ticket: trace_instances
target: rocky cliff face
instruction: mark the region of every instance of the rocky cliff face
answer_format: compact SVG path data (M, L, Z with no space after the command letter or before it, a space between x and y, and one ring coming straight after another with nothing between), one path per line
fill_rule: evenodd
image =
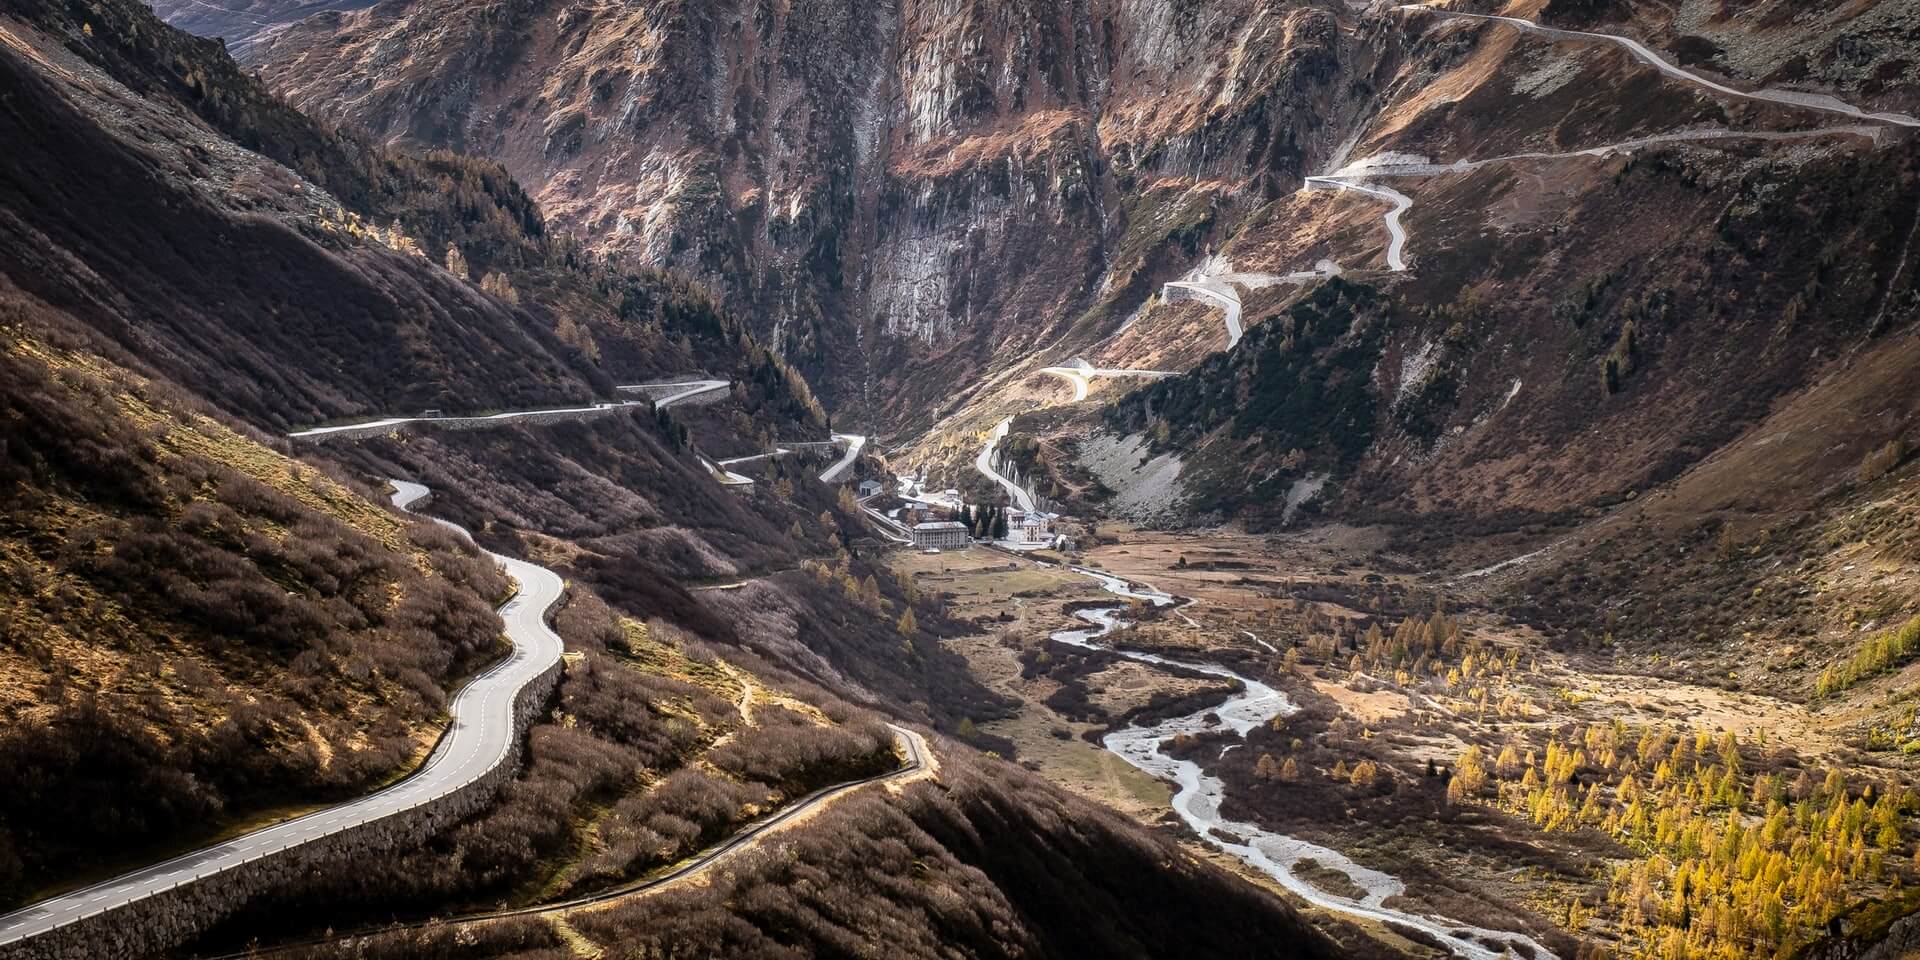
M1162 303L1161 284L1198 269L1239 291L1247 328L1292 315L1291 324L1126 408L1107 425L1119 447L1186 458L1193 514L1295 513L1301 483L1328 476L1319 500L1372 516L1580 512L1680 475L1821 376L1833 358L1910 321L1911 152L1905 126L1873 115L1915 107L1910 5L1880 4L1810 11L1779 3L1524 3L1480 10L1639 39L1663 67L1622 43L1379 4L1054 0L1018 5L954 2L668 5L636 10L535 2L471 5L409 0L310 20L258 52L266 76L296 102L396 140L450 144L498 156L560 221L600 251L684 270L725 295L820 383L838 414L913 443L905 457L966 471L985 429L1007 415L1064 399L1039 368L1085 355L1097 366L1192 370L1229 340L1218 302ZM1316 331L1339 364L1297 363L1300 297L1314 295L1318 262L1381 294L1370 329ZM1367 406L1310 429L1331 395L1280 402L1279 370L1306 371ZM1385 185L1387 192L1303 188L1307 177L1364 161L1387 171L1317 186Z
M532 0L476 4L418 0L317 17L255 49L269 81L306 110L369 127L380 139L449 146L493 155L533 189L547 213L599 251L693 273L748 311L784 351L823 381L839 407L904 424L924 419L927 402L1063 335L1080 319L1101 330L1133 310L1161 277L1191 265L1216 219L1247 210L1332 154L1345 123L1366 97L1376 45L1363 42L1340 5L1233 2L1173 5L1122 0L1074 0L1016 5L974 2L825 2L617 7Z

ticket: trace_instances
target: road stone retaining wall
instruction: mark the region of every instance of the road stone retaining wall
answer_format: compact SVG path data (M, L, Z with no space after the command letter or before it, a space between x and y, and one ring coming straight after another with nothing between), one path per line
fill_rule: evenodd
M517 745L549 700L561 676L565 661L558 661L532 681L516 696L514 724L516 746L508 760L468 785L418 807L342 831L80 920L42 935L0 947L0 960L134 960L175 946L213 925L251 898L315 873L411 844L483 809L518 771L524 751Z
M643 405L612 405L606 408L529 413L507 419L480 417L449 417L415 420L400 424L370 425L363 427L341 429L328 433L289 437L294 443L322 443L333 440L356 440L388 435L405 430L425 428L452 430L468 430L571 421L583 421L618 412L644 410ZM726 391L716 391L723 397Z

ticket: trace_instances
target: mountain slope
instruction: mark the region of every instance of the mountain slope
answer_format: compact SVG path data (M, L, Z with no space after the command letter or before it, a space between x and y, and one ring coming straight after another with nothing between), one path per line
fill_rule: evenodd
M287 858L276 890L248 907L216 883L159 899L141 934L174 939L231 913L207 938L212 950L346 923L402 920L608 889L680 859L821 787L867 777L899 763L876 709L964 730L1002 705L964 674L935 631L959 628L898 580L877 583L857 511L802 454L757 465L753 489L722 488L699 462L695 443L756 450L769 438L816 440L827 419L798 373L682 280L601 267L548 235L536 209L496 167L446 154L412 157L368 149L308 123L261 93L214 46L173 33L131 2L9 5L0 21L0 134L21 147L0 158L0 590L0 757L12 778L0 803L0 896L11 905L87 875L209 839L209 834L361 793L403 771L429 747L448 688L501 651L490 605L512 587L452 537L376 505L366 480L399 472L446 481L439 508L471 525L477 537L577 574L553 623L570 650L555 700L537 704L523 764L486 809L363 863ZM891 890L860 880L835 895L851 915L918 929L929 903L897 892L928 874L895 856L910 844L936 857L947 888L979 897L979 906L936 895L952 943L991 957L1045 944L1066 955L1082 933L1050 925L1065 896L1129 918L1096 941L1141 956L1183 921L1178 904L1205 904L1235 920L1195 949L1257 937L1315 957L1332 952L1288 907L1209 866L1180 860L1169 844L991 760L960 759L952 786L867 790L863 818L801 820L792 835L814 851L859 851ZM466 432L429 421L376 438L292 446L286 426L440 403L473 409L607 398L614 384L695 370L738 380L706 416L620 405L581 423L520 421ZM790 939L794 924L756 902L702 903L683 918ZM66 929L92 957L127 952L123 913ZM750 605L698 598L684 581L758 573L770 584L740 588ZM1022 829L1020 851L981 849L970 834ZM1097 856L1112 870L1062 881L1074 858ZM952 789L967 790L964 813L928 813ZM63 949L40 939L7 950Z
M588 372L562 359L559 343L515 311L406 252L378 243L324 242L328 233L352 230L357 218L334 198L264 157L243 151L166 98L146 99L33 27L10 28L3 64L13 96L4 117L9 141L18 145L4 160L5 272L38 296L65 307L170 378L215 395L229 408L275 426L420 405L474 406L586 399L592 395ZM73 44L106 46L104 26ZM124 125L96 125L92 117L122 115ZM29 59L45 58L47 73L29 70Z
M1762 320L1799 304L1784 336L1810 351L1835 348L1825 311L1882 325L1904 319L1907 149L1896 126L1812 136L1847 117L1736 98L1660 73L1609 42L1549 39L1503 26L1412 11L1313 4L1199 3L1176 12L1123 2L1039 6L996 18L983 7L918 4L579 12L442 6L415 0L313 19L256 51L268 81L300 103L399 142L458 144L502 159L589 247L686 270L752 314L788 355L823 382L835 407L916 442L912 456L964 471L973 433L1030 404L1037 368L1087 354L1104 366L1185 369L1214 347L1208 306L1158 303L1157 288L1220 251L1235 272L1282 277L1328 259L1354 269L1388 267L1378 201L1356 193L1293 190L1307 177L1364 157L1478 160L1634 143L1652 162L1576 156L1495 164L1406 181L1412 274L1393 293L1416 313L1382 336L1377 378L1392 395L1374 462L1393 466L1352 502L1393 512L1448 513L1495 491L1487 509L1573 510L1680 469L1751 423L1756 411L1816 376L1807 351L1763 350ZM1707 12L1641 4L1554 4L1506 12L1643 38L1657 54L1737 86L1783 85L1849 97L1873 111L1912 107L1911 50L1883 5L1792 18L1781 4ZM1594 444L1609 431L1648 437L1603 472L1591 465L1615 453L1589 445L1574 468L1514 458L1530 444ZM1797 248L1749 246L1794 205L1835 226ZM1691 411L1684 436L1645 431L1656 394ZM1717 306L1687 296L1757 272L1757 297ZM1757 371L1737 402L1707 410L1726 366ZM1250 326L1283 309L1289 285L1257 290ZM1599 398L1586 389L1616 351L1636 355ZM1281 489L1330 465L1324 459L1261 474ZM1802 140L1695 139L1702 133L1808 133ZM1706 317L1683 332L1630 314ZM1443 442L1442 433L1473 424L1472 442ZM1398 366L1434 381L1403 385ZM1288 460L1291 445L1256 457ZM514 23L543 25L521 40Z
M747 438L825 427L803 381L685 285L657 275L595 271L546 239L538 211L496 167L455 157L379 154L332 134L272 99L214 45L171 30L137 4L18 4L0 16L0 128L12 146L0 160L0 325L6 347L0 438L6 493L2 750L17 780L0 813L0 893L9 903L109 865L155 855L243 820L351 797L409 769L433 742L450 687L503 652L493 606L512 586L469 548L374 504L384 497L337 472L294 460L255 429L440 401L481 408L611 395L599 355L632 378L693 368L696 349L718 373L741 376L734 419ZM457 247L488 273L482 283L423 258L418 240ZM688 449L668 454L680 484L712 488Z
M0 543L0 614L7 642L0 649L0 750L13 784L0 804L0 902L196 837L266 809L313 804L352 795L407 769L432 745L450 685L501 653L500 623L491 608L511 587L492 565L440 531L403 521L368 500L359 489L262 447L175 391L61 343L59 311L0 283L4 376L0 376L0 479L7 505Z
M675 4L591 12L552 5L472 5L423 0L312 18L253 51L267 78L297 104L395 142L456 146L500 159L588 247L696 275L756 320L756 329L825 386L838 406L895 422L920 422L925 402L1066 331L1088 308L1143 296L1172 257L1192 256L1217 204L1232 208L1296 178L1334 147L1333 121L1351 110L1369 66L1345 63L1351 42L1332 5L1225 3L1173 13L1149 4L1051 3L1012 10L991 4L824 2L778 7Z
M277 102L213 45L170 31L117 3L89 8L35 4L24 5L3 36L10 89L18 90L3 119L19 148L0 161L0 205L7 234L1 268L32 293L71 310L151 368L263 426L282 428L338 418L442 408L452 411L578 403L612 394L613 381L637 382L711 365L712 373L738 373L783 410L782 423L821 423L803 382L761 351L742 348L738 330L710 304L665 278L594 269L565 244L549 240L535 204L495 167L445 154L417 157L381 153L329 132Z

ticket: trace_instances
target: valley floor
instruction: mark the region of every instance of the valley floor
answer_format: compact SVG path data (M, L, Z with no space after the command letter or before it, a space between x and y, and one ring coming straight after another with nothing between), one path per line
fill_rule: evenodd
M1742 945L1769 952L1803 946L1833 918L1851 929L1863 904L1903 897L1915 852L1900 830L1876 829L1906 802L1910 771L1901 752L1860 753L1834 726L1833 712L1770 694L1626 672L1629 665L1555 651L1539 633L1482 608L1456 583L1367 566L1382 544L1372 531L1331 526L1273 538L1228 528L1168 533L1100 523L1098 541L1072 560L1193 601L1160 614L1137 609L1142 622L1114 639L1119 646L1191 662L1225 663L1280 690L1299 708L1241 737L1204 733L1174 740L1171 751L1227 783L1223 815L1328 847L1407 884L1390 907L1498 930L1525 932L1563 958L1601 946L1621 956ZM1044 777L1147 823L1175 828L1191 851L1271 888L1273 880L1192 833L1169 808L1170 789L1100 746L1103 734L1187 714L1232 694L1219 680L1050 641L1106 594L1051 554L1019 557L978 547L935 555L896 553L892 564L981 630L950 641L982 683L1021 702L1017 715L978 726ZM1417 930L1362 923L1381 950L1440 952ZM1355 894L1347 874L1306 863L1292 875L1338 897ZM1337 937L1352 934L1351 918L1308 910ZM1732 912L1757 911L1747 926Z

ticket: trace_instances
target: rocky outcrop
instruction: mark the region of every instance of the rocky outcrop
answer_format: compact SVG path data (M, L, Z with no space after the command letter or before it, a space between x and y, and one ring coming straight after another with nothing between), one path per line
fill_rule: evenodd
M1803 955L1804 960L1897 960L1915 955L1920 949L1920 914L1911 914L1895 921L1883 929L1878 937L1839 936L1831 938L1808 949Z
M559 224L601 251L695 275L756 321L759 333L802 367L842 412L898 424L1012 356L1076 332L1097 333L1120 322L1150 291L1201 254L1217 216L1245 214L1336 150L1340 129L1367 92L1372 60L1343 29L1344 4L1216 0L1179 9L1139 0L1055 0L1014 7L982 0L801 0L795 3L657 4L588 13L558 0L523 0L507 5L417 0L313 18L251 53L269 80L299 106L392 140L484 152L505 164Z
M1244 272L1307 279L1244 293L1246 335L1266 355L1202 366L1193 385L1153 385L1167 405L1133 408L1113 435L1154 437L1146 454L1182 463L1179 498L1195 513L1298 515L1303 482L1331 478L1314 503L1356 514L1504 513L1553 524L1679 476L1820 375L1821 364L1912 320L1913 152L1903 129L1780 140L1859 115L1806 109L1840 92L1867 111L1914 111L1898 10L1855 6L1788 18L1795 4L1755 0L1753 16L1587 2L1549 4L1547 22L1619 35L1586 38L1373 3L1109 0L812 0L584 13L553 0L516 0L511 18L551 24L501 60L469 56L504 42L498 26L448 0L403 0L290 30L259 56L266 77L298 102L390 137L465 145L500 157L558 217L602 250L691 272L733 302L820 385L839 419L891 437L898 461L966 472L982 429L1035 405L1030 372L1080 354L1114 365L1188 370L1222 342L1187 321L1211 311L1160 302L1161 285L1216 259ZM1306 363L1295 336L1252 337L1340 271L1381 298L1368 326L1316 328L1318 357ZM1352 189L1300 191L1306 180L1371 158L1379 169L1433 168L1369 192L1357 174L1319 182ZM1292 389L1287 371L1304 371L1343 400ZM458 130L438 129L442 94L461 99ZM1740 97L1761 84L1788 90L1786 98Z

